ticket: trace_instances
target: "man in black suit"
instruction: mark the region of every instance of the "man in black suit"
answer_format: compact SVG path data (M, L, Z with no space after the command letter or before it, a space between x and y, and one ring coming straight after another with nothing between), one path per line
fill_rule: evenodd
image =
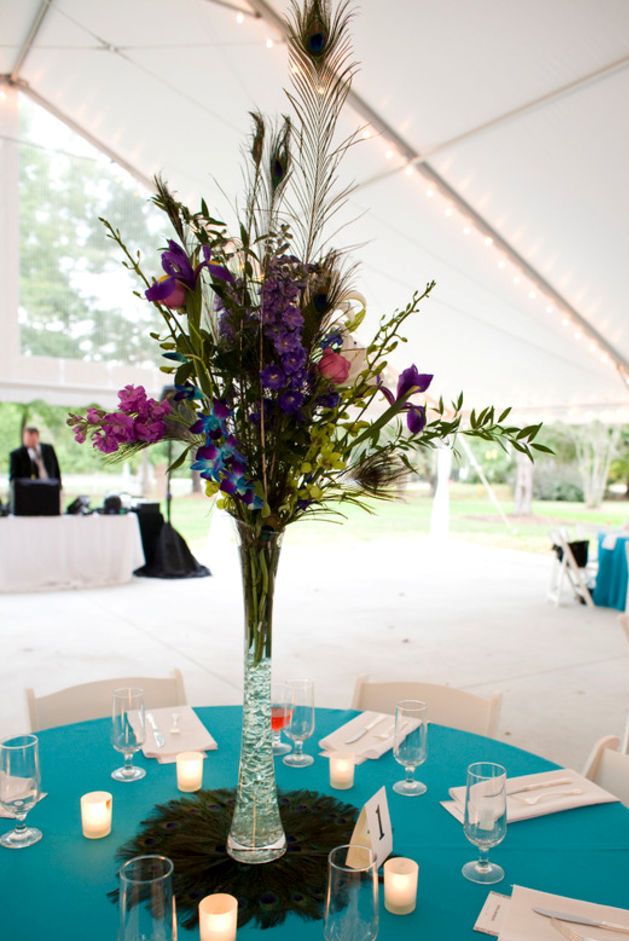
M34 427L25 427L23 434L23 446L12 451L10 455L10 480L28 478L26 479L57 480L61 483L61 476L59 464L53 446L45 443L40 443L39 430Z

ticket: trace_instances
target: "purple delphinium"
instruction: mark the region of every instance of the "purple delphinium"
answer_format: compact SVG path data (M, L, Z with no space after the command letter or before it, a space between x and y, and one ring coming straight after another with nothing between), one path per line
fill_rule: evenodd
M260 377L262 385L272 391L277 391L283 388L286 381L286 377L281 367L276 364L272 364L261 370Z
M283 412L288 415L297 415L299 412L304 401L304 397L302 393L289 390L281 394L278 399L278 405Z

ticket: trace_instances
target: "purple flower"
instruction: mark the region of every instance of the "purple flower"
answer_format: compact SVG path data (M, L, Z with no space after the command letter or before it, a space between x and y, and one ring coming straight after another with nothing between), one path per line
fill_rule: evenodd
M416 392L425 392L430 385L433 378L432 374L420 374L416 366L413 364L401 373L398 380L397 391L397 399L407 396Z
M316 405L325 408L333 409L338 406L341 398L340 394L337 392L331 392L319 396L316 401Z
M113 453L119 449L118 441L113 437L105 433L93 436L93 446L105 454Z
M110 438L118 444L131 443L135 440L134 431L134 420L129 416L121 412L107 413L102 420L102 428L108 438Z
M167 275L173 277L190 288L194 289L199 269L195 271L185 250L174 241L169 239L168 244L168 250L162 253L162 266Z
M164 438L166 433L166 423L160 420L147 420L143 421L139 420L135 422L134 429L136 440L150 443L154 443Z
M142 412L147 404L147 394L144 386L135 386L131 384L126 386L118 392L119 406L121 411L127 414ZM88 421L89 419L89 411L88 413Z
M287 374L292 374L302 369L306 361L306 351L302 348L289 352L282 356L282 366Z
M301 339L298 332L286 331L279 327L275 327L269 333L273 341L276 352L281 355L300 350L302 349Z
M103 416L103 411L95 408L88 408L86 412L86 419L89 424L99 424Z
M298 330L302 328L304 323L304 319L299 309L295 306L291 304L284 312L282 318L283 323L288 327L292 329Z
M304 397L301 393L293 391L288 391L281 394L278 399L279 406L284 413L290 415L296 415L299 411L304 401Z
M409 406L406 417L407 427L412 434L418 434L423 430L426 424L426 411L425 406Z
M261 371L260 376L261 382L264 387L274 391L281 389L285 384L285 375L281 368L277 365L272 364L263 368Z
M79 427L75 427L73 431L74 438L76 442L81 444L86 441L86 435L84 431Z
M340 331L337 330L327 335L325 338L321 340L320 345L321 349L325 349L333 347L341 347L343 343L343 337Z
M203 392L192 384L187 382L183 385L175 385L175 393L173 397L175 401L190 400L203 400Z

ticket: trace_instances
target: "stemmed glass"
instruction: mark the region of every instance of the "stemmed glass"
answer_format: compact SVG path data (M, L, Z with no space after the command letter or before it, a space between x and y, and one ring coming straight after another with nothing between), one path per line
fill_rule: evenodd
M113 696L112 719L112 744L115 750L124 754L125 765L112 772L111 777L119 782L128 782L142 779L146 774L145 769L132 765L133 755L141 748L145 738L145 716L143 690L138 688L123 688L114 690Z
M360 845L345 845L333 849L328 856L328 884L324 919L324 938L328 941L374 941L378 935L379 918L378 905L378 879L374 853L370 848Z
M288 685L290 692L290 701L292 705L292 712L289 723L285 728L286 734L295 744L294 752L283 757L283 763L292 767L305 767L313 764L314 760L312 756L303 753L303 742L312 735L315 727L314 704L314 685L312 680L308 679L290 681Z
M281 740L281 731L289 724L292 714L291 689L286 683L272 685L271 704L272 747L274 755L284 755L291 751L291 746Z
M479 848L479 859L465 864L462 869L463 876L473 882L484 884L492 884L500 882L504 878L505 872L498 864L488 862L489 849L504 841L507 827L506 769L498 764L487 762L472 763L468 768L465 806L464 831L467 839Z
M396 761L404 767L406 772L406 779L393 784L393 789L397 794L410 797L422 795L427 791L426 784L414 779L415 769L426 761L427 753L427 703L417 700L403 700L396 705L395 712L394 745L393 751Z
M25 825L26 816L40 798L40 773L38 747L38 737L29 734L6 739L0 743L0 804L4 810L18 821L15 829L0 836L0 845L13 850L30 846L42 839L41 830Z
M119 871L120 885L119 899L120 915L119 941L177 941L177 928L175 902L172 883L173 865L172 861L166 857L157 855L147 855L133 858L126 862Z

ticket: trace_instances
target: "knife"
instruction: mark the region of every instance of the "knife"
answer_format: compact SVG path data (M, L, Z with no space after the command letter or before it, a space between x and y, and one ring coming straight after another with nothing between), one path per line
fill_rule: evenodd
M574 783L574 779L565 777L563 778L556 778L551 781L539 784L529 784L516 789L507 791L507 796L510 796L530 791L547 788L551 788L557 786Z
M629 928L615 923L603 920L597 920L567 913L543 908L533 908L535 912L548 918L554 918L558 920L585 926L600 928L624 934L629 935Z
M390 716L385 715L373 720L359 732L348 740L345 740L345 744L352 744L360 739L379 724L389 719L390 721Z
M153 732L154 741L157 749L162 749L165 745L165 739L162 733L160 732L154 717L151 713L146 713L146 718Z

